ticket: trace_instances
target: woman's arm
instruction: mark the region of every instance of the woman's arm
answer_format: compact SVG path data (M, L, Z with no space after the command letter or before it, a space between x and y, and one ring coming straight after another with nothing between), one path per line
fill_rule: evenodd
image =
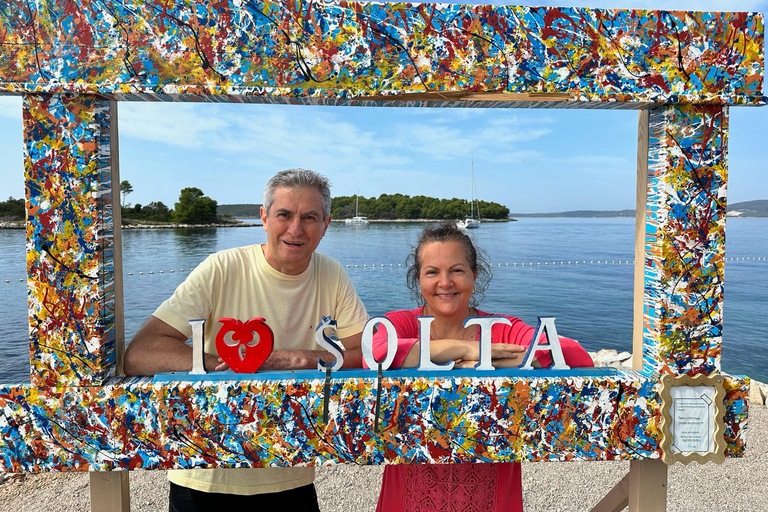
M471 367L478 363L480 358L480 342L473 340L439 339L430 341L430 359L435 363L440 364L452 361L460 363L459 367ZM520 345L499 343L493 343L491 347L491 356L494 366L498 366L511 367L521 364L526 348ZM420 342L416 341L411 347L403 362L401 367L417 367L420 360Z
M392 364L392 368L400 368L403 364L403 362L411 349L418 340L418 322L415 317L410 311L404 310L399 310L386 313L386 318L390 320L395 328L397 340L397 350ZM372 347L374 358L378 361L383 361L386 357L388 345L387 342L387 330L384 325L379 324L377 329L373 336L372 343ZM363 360L363 368L368 366Z

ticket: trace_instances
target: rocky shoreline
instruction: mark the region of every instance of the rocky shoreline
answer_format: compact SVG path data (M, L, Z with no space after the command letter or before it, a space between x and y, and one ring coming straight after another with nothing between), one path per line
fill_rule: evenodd
M264 225L260 222L246 223L223 223L219 224L215 223L205 224L183 224L163 223L153 224L145 223L137 224L129 222L122 223L122 229L168 229L191 228L210 228L233 227L256 227ZM443 220L437 219L369 219L368 223L434 223L443 222ZM5 221L0 223L0 229L25 229L26 225L24 221ZM513 222L518 219L510 218L508 219L481 219L483 223ZM332 222L337 223L344 223L346 219L333 219Z
M262 223L230 223L190 224L173 224L167 223L149 224L143 223L141 224L127 223L122 224L122 229L168 229L191 228L211 228L234 227L253 227L262 226ZM22 221L9 221L5 222L0 222L0 229L26 229L26 224Z
M121 229L168 229L191 228L224 228L231 227L235 228L242 227L253 227L262 226L262 223L226 223L218 224L214 223L206 224L136 224L124 223Z
M368 223L429 223L452 222L454 219L428 219L424 218L414 219L372 219L368 218ZM493 223L514 222L518 220L514 218L492 219L481 218L481 223ZM333 218L332 222L344 223L347 219L341 219Z

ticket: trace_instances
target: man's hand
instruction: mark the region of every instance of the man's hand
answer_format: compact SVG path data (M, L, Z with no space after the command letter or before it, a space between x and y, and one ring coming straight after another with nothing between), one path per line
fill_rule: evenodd
M221 371L228 370L229 366L224 361L222 358L215 355L205 353L205 367L207 371Z
M274 350L267 359L260 369L267 370L283 370L306 369L316 369L318 359L328 362L332 362L333 358L332 354L325 350ZM362 332L353 335L340 340L345 349L343 353L344 357L343 368L362 368L362 355L361 344Z

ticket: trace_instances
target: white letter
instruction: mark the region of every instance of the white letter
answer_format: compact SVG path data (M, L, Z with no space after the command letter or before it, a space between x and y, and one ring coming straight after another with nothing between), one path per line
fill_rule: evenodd
M324 333L324 329L328 327L335 329L337 322L330 319L330 316L323 316L321 323L317 326L315 334L315 342L320 346L332 354L335 358L334 364L318 359L318 370L325 371L330 367L332 371L337 371L342 367L344 358L343 353L340 346Z
M565 363L564 358L555 326L555 317L538 317L539 321L526 355L525 362L519 369L528 370L533 369L532 364L536 351L541 349L550 350L554 364L550 369L559 370L566 370L571 368ZM549 344L543 345L539 343L540 337L545 333Z
M480 361L475 367L476 370L493 370L496 368L492 365L491 346L492 341L491 336L491 329L493 325L499 323L507 325L511 325L510 319L502 316L486 316L482 317L471 317L466 319L464 323L464 328L473 325L480 325Z
M191 375L203 375L208 374L205 367L204 338L204 331L205 319L195 319L187 321L192 328L193 354L192 370L190 372Z
M387 370L391 365L394 359L397 349L397 339L396 330L389 318L383 317L372 317L366 324L362 334L362 348L363 358L367 366L373 370L377 370L379 363L375 358L373 352L373 341L372 339L375 324L381 324L387 328L387 350L385 358L382 363L382 370Z
M417 316L419 322L420 344L420 357L418 371L452 370L456 362L452 361L442 364L437 364L432 362L431 357L430 332L430 326L435 317L429 316Z

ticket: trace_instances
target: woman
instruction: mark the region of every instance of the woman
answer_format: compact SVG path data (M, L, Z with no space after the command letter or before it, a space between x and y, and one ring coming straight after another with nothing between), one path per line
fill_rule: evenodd
M492 315L475 308L490 280L488 265L478 254L469 237L451 223L428 228L422 232L414 252L409 258L411 262L407 275L408 287L421 306L415 309L394 311L386 314L396 328L399 346L392 367L415 367L419 361L419 329L418 316L434 316L430 328L430 348L432 361L436 364L456 360L456 367L474 367L479 361L479 326L464 327L464 320L468 317ZM393 465L385 467L377 512L434 512L448 510L503 512L523 511L520 463ZM535 329L516 318L507 316L512 325L494 325L492 329L492 356L494 367L515 367L521 364ZM591 358L577 342L561 336L560 341L566 363L572 366L593 366ZM386 351L386 328L381 327L374 336L374 354L379 361ZM547 367L551 362L549 351L537 354L537 364Z

